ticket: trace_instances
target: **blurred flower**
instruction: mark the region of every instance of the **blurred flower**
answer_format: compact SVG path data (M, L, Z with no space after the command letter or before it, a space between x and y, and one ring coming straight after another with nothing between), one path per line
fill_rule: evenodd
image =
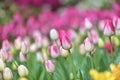
M51 60L47 60L45 63L45 65L47 72L52 73L54 72L55 68L54 62Z
M99 29L103 31L104 30L104 26L105 22L104 20L100 20L99 23Z
M15 48L18 50L22 49L21 48L22 41L21 37L17 37L14 42Z
M92 38L86 38L84 41L84 46L86 51L88 52L92 52L94 49L94 45L91 39Z
M120 18L116 16L114 16L113 19L113 25L116 29L120 29Z
M118 37L114 36L113 35L112 39L116 46L119 46L120 44Z
M71 40L74 40L77 36L76 32L74 30L70 29L67 31L67 34L71 35L69 36Z
M2 46L2 50L3 49L7 51L10 50L10 44L8 40L3 40Z
M59 33L59 35L60 43L63 49L68 50L72 48L72 44L70 40L64 30L61 30Z
M51 56L51 57L55 58L59 57L59 53L56 45L51 45L48 50Z
M29 80L25 77L21 77L19 78L17 79L19 80Z
M105 50L111 55L115 50L115 46L113 41L111 46L111 44L108 40L106 43L105 41ZM112 50L111 51L111 49L112 49Z
M42 54L43 53L38 52L36 53L37 61L38 61L42 63L44 62L44 58Z
M50 32L50 36L51 40L57 40L58 38L58 33L56 29L51 29Z
M99 37L98 42L98 47L103 48L104 46L104 42L101 37L100 39Z
M42 43L43 47L48 47L49 45L49 41L47 37L43 37L45 38L42 38Z
M27 60L27 56L21 52L20 51L19 56L21 62L25 62Z
M0 71L3 71L4 67L5 69L5 64L1 58L0 61Z
M12 56L11 52L7 52L7 58L8 56L7 62L12 62L13 57Z
M36 52L38 48L37 49L37 44L34 43L30 45L30 52Z
M28 52L28 45L26 41L23 41L21 45L21 51L23 54L27 54Z
M20 65L18 68L18 73L20 77L24 77L28 76L29 73L27 68L23 65Z
M85 55L86 53L85 47L84 44L81 44L79 47L80 54Z
M61 56L66 58L69 54L69 51L64 49L61 47L60 48L60 52Z
M43 57L46 62L48 59L48 54L44 53L43 52Z
M11 69L7 67L5 69L4 67L3 74L4 80L12 80L13 79L13 75Z
M6 50L2 49L0 49L0 58L4 61L5 61L9 58L8 57Z
M97 31L95 29L91 29L91 34L93 42L93 43L97 43L98 41L99 36L98 35Z
M86 29L91 29L93 25L92 24L88 18L85 18L85 25Z
M110 36L114 34L115 32L115 26L114 28L113 24L111 20L105 20L104 25L104 35L106 36Z

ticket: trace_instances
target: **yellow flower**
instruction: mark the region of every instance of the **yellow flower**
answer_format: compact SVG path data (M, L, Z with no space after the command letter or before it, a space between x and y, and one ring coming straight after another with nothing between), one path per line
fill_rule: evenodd
M99 71L94 70L90 70L90 75L92 76L93 80L120 80L120 64L116 65L115 64L111 64L110 67L111 71L97 72Z
M17 79L19 80L28 80L28 79L24 77L20 77L20 78Z

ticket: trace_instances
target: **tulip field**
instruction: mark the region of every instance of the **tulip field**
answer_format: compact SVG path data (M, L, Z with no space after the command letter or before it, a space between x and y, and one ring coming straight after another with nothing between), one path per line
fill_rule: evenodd
M42 0L1 0L0 3L0 80L120 80L120 0L113 0L108 1L100 0L91 2L90 0L79 0L81 1L73 0ZM98 5L94 4L96 3L101 3ZM85 3L85 6L81 5Z

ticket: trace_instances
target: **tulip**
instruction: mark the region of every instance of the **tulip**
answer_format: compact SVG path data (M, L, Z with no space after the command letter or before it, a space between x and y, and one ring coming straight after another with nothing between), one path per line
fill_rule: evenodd
M6 50L2 49L0 51L0 58L4 61L5 61L9 58L8 57Z
M50 36L51 40L57 40L58 38L58 33L56 29L51 29L50 32Z
M44 53L43 52L43 57L46 62L48 59L48 54Z
M86 38L84 41L84 45L85 49L87 52L91 52L94 48L94 45L91 39L92 38Z
M116 29L120 29L120 18L115 16L114 15L113 21L113 25L114 25Z
M70 28L67 32L67 34L71 35L70 36L70 39L73 40L77 37L77 35L75 31L71 29Z
M5 64L1 58L0 61L0 72L3 71L4 67L5 69Z
M112 47L110 41L107 41L105 44L105 49L109 54L110 56L115 50L113 41L112 43Z
M21 62L25 62L27 60L27 56L21 52L20 51L19 56Z
M4 40L2 44L2 49L7 50L7 51L10 50L10 44L8 40Z
M50 46L48 50L50 54L53 58L57 58L59 55L58 49L57 49L56 45L51 45L53 46Z
M19 78L17 79L19 80L29 80L25 77L21 77Z
M42 43L43 47L48 47L49 43L49 42L48 38L44 37L42 40Z
M42 54L39 52L36 53L37 57L37 61L41 62L42 64L44 62L44 58Z
M100 37L98 40L98 46L101 48L105 47L104 46L104 42Z
M42 41L41 36L36 36L35 39L35 44L36 44L38 49L42 47Z
M104 35L107 36L111 36L115 33L115 29L111 20L105 20L104 25Z
M20 77L23 77L28 76L28 70L24 65L20 65L18 68L18 73Z
M22 49L21 48L22 41L21 37L17 37L14 42L15 48L18 50Z
M23 41L21 47L21 51L23 54L27 54L28 50L28 45L26 41Z
M91 34L93 42L93 43L97 43L98 41L99 36L98 35L97 31L95 29L91 29Z
M61 56L66 58L69 54L69 51L64 49L61 47L60 48L60 52Z
M106 21L102 20L99 22L99 29L103 31L104 29L104 25L105 23L104 22Z
M81 44L79 48L80 53L83 55L87 54L86 53L86 51L84 45L84 44Z
M7 52L7 58L8 56L7 62L11 62L12 60L12 56L11 52Z
M63 49L68 50L72 48L72 44L70 40L66 34L65 31L61 30L59 33L59 35L60 43Z
M55 66L53 61L51 60L47 60L45 63L45 65L47 72L52 73L55 71Z
M3 74L4 80L12 80L13 79L13 75L11 69L7 67L3 70Z
M86 29L91 29L92 28L92 24L88 18L85 18L85 25Z
M34 43L30 45L30 51L32 52L36 52L38 48L37 49L37 44Z

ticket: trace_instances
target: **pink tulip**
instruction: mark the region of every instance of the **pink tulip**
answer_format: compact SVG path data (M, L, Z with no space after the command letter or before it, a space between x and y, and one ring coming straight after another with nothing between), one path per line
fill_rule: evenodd
M44 62L44 58L42 53L38 52L36 54L37 58L37 62L38 61L43 63Z
M8 57L6 50L2 49L0 51L0 57L3 61L7 61Z
M93 42L96 43L98 42L98 38L99 38L97 31L95 29L91 29L91 34Z
M20 51L19 56L21 62L25 62L27 60L27 56L21 52Z
M115 30L115 29L111 20L105 20L104 25L104 35L106 36L110 36L114 34Z
M120 29L120 18L116 16L114 16L113 20L113 24L116 29Z
M112 42L112 46L111 45L110 42L108 41L105 43L105 50L111 55L115 51L115 48L114 47L115 47L114 42ZM112 48L111 48L112 47Z
M84 46L86 51L89 52L93 51L94 49L94 45L91 38L86 38L84 41Z
M17 37L14 42L14 45L17 50L20 50L21 48L22 41L21 37Z
M12 60L12 53L11 52L7 52L7 56L8 56L7 62L11 62Z
M59 53L57 48L56 45L53 45L49 47L49 52L52 57L55 58L59 57Z
M3 40L2 47L2 49L9 50L10 48L10 44L8 40Z
M45 65L47 72L52 73L55 71L55 66L53 61L51 60L47 60L45 63Z
M72 44L70 40L66 34L65 31L61 30L59 33L59 35L60 43L63 48L63 49L68 50L72 48Z
M92 24L90 20L87 18L85 18L85 22L84 22L86 29L91 29L92 28Z

